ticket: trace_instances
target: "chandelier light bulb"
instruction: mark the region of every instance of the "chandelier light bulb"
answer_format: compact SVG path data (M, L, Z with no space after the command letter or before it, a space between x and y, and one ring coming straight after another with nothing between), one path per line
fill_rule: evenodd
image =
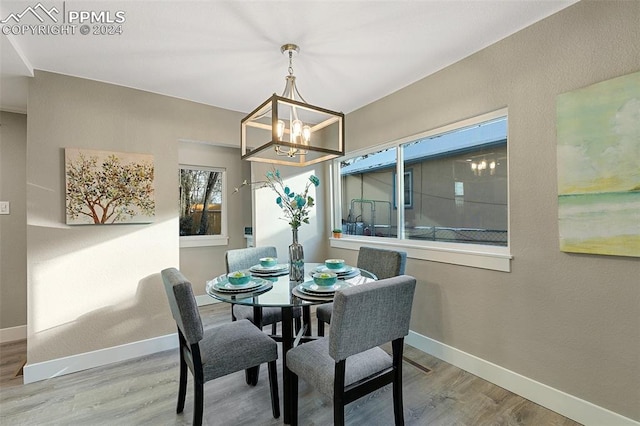
M302 134L303 144L308 145L310 141L311 137L311 130L310 126L306 125L304 125L302 129Z
M277 125L277 134L278 140L280 140L281 141L283 137L285 129L285 122L282 120L278 120Z
M302 132L303 125L302 121L298 120L294 120L291 125L292 141L292 142L300 136L301 136Z

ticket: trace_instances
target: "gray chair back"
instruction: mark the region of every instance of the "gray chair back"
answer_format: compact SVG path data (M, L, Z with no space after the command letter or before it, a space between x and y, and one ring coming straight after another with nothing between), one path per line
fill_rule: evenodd
M197 343L203 338L203 326L191 284L177 268L169 268L161 271L166 293L171 311L176 323L186 340L191 345Z
M405 272L406 260L407 256L406 252L368 247L361 247L359 251L357 262L357 266L370 272L376 275L378 279L384 279L396 276L403 275Z
M336 292L334 301L329 340L329 354L337 362L345 359L350 356L408 335L412 305L416 283L416 278L406 275L402 275L366 284L352 287Z
M277 248L270 246L266 246L264 247L254 247L239 249L228 250L226 253L225 258L227 273L235 271L248 269L253 266L259 263L259 259L265 257L270 257L277 258Z

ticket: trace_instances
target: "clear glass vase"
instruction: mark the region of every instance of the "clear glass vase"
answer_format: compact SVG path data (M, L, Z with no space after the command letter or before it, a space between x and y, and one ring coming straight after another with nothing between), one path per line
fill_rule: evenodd
M293 241L289 248L289 261L290 267L289 269L290 281L297 282L304 282L304 255L303 246L298 243L298 229L292 229L293 237Z

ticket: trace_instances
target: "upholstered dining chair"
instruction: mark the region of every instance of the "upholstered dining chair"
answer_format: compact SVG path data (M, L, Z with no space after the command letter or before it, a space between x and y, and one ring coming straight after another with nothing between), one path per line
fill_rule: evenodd
M298 378L302 378L308 384L333 401L334 425L344 425L344 406L392 382L395 425L404 425L402 387L402 359L404 338L408 333L416 281L414 277L402 275L337 291L335 295L330 335L287 351L286 360L289 375L291 408L289 412L292 426L297 423ZM392 356L378 346L391 341Z
M357 267L373 273L379 279L383 279L401 275L405 273L406 260L407 256L406 252L368 247L361 247L358 254ZM324 336L324 325L331 323L333 304L329 303L318 306L316 312L318 327L318 336Z
M260 258L269 257L277 258L277 248L270 246L264 247L254 247L239 249L227 250L225 258L227 273L235 271L248 269L260 263ZM276 334L276 326L282 319L281 309L277 307L269 308L256 308L249 306L234 304L232 306L232 320L243 319L247 319L253 323L259 328L271 324L272 326L272 334ZM298 330L300 327L301 309L297 307L294 311L294 318L296 318L296 323ZM254 309L259 309L260 314L260 321L254 316Z
M268 363L268 367L273 417L278 418L280 416L276 361L278 357L277 343L246 320L242 320L204 329L190 282L176 268L168 268L161 272L170 308L177 325L178 331L180 358L180 371L177 413L183 412L187 386L187 369L191 370L194 380L194 389L195 397L193 417L193 425L201 425L203 416L204 384L209 381L238 371Z

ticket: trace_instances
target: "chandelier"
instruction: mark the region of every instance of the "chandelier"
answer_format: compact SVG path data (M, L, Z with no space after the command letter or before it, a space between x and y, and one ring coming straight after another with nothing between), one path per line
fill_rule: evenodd
M281 52L288 55L289 63L285 87L281 96L274 94L241 121L241 156L244 160L295 166L306 166L339 157L344 155L344 114L308 104L300 94L296 86L296 79L293 69L293 56L299 52L299 47L294 44L281 45Z
M494 175L497 164L495 160L488 161L484 159L478 162L472 161L470 164L471 169L476 176L481 176L488 168L490 175Z

